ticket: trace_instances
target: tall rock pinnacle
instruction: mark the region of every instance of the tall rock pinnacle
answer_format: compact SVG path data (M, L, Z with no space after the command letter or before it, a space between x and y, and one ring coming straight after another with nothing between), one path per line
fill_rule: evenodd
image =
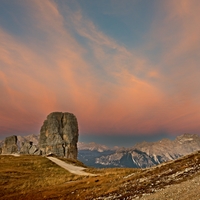
M51 153L62 157L77 159L77 153L78 131L78 125L76 117L71 113L53 112L48 115L41 128L40 133L39 143L39 147L42 152L42 154L47 154Z

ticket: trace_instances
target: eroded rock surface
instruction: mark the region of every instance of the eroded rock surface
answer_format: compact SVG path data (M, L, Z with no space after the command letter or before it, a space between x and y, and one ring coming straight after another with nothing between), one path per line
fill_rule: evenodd
M77 159L77 153L78 131L78 125L77 120L74 114L70 113L54 112L50 114L49 114L43 124L40 131L39 145L40 149L44 155L51 154L51 153L62 157Z
M17 153L18 151L17 140L17 136L13 135L14 136L6 137L4 144L2 148L2 154L10 154Z
M23 141L22 146L20 150L20 154L29 154L29 150L31 147L32 146L32 142L24 142Z

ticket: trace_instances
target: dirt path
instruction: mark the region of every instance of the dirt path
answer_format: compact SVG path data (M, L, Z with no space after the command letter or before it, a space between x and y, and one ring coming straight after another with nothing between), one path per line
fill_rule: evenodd
M65 162L58 159L54 157L47 157L47 158L61 167L67 170L72 173L77 175L92 176L97 176L99 175L95 174L88 173L82 170L86 169L87 168L75 166L70 164L65 163Z

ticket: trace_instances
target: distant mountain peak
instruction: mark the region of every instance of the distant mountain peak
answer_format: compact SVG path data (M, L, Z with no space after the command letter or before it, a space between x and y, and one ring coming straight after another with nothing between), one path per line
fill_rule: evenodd
M98 151L102 153L97 154L93 154L92 151L85 154L80 149L79 154L80 158L82 162L91 166L104 167L137 167L141 168L154 166L161 163L179 158L180 157L191 153L200 150L200 136L195 134L190 134L186 133L182 135L177 136L175 140L165 139L165 138L159 141L155 142L143 142L137 144L131 148L117 148L107 152L105 151ZM85 156L87 157L87 161L84 160ZM89 158L92 157L92 159ZM89 163L86 162L89 161Z
M94 142L86 143L82 142L78 142L78 143L77 145L79 150L86 150L95 151L95 150L99 152L104 152L102 151L110 150L108 149L110 148L105 145L98 144Z

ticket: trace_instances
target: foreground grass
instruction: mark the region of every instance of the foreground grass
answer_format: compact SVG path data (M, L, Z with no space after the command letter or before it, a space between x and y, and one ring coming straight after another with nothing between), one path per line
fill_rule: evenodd
M58 166L46 158L39 156L23 156L17 157L5 155L0 155L0 199L88 199L104 194L108 192L112 192L116 187L119 181L125 176L136 171L135 169L97 169L89 168L85 171L98 174L98 177L80 176L72 174ZM84 165L78 161L62 159L63 161L80 166Z
M13 199L22 199L25 194L41 191L47 189L56 185L60 185L67 182L77 180L81 178L81 177L70 173L63 169L58 166L49 160L43 157L39 156L23 156L17 157L6 155L1 155L0 158L0 198L3 199L3 198L8 199L8 198Z
M200 175L200 152L186 156L186 157L151 168L145 169L118 168L106 169L87 168L86 171L98 175L97 177L81 176L74 175L56 165L46 158L38 156L22 156L18 157L8 156L0 156L0 199L35 199L33 200L42 199L55 199L72 200L79 199L83 200L106 199L133 199L137 197L142 197L142 195L154 193L169 185L179 184ZM83 165L77 161L62 159L66 162L81 166Z

